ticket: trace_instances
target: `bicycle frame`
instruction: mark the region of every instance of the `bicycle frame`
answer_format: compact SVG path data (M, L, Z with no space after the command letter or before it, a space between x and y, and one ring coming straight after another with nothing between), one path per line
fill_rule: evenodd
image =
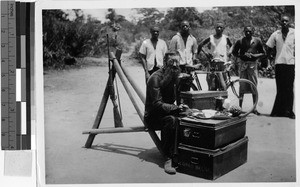
M238 93L236 91L234 87L233 88L233 83L234 83L231 79L230 71L228 70L227 69L224 73L226 74L226 79L227 77L225 84L226 82L226 87L229 87L230 86L234 94L239 98L240 98Z

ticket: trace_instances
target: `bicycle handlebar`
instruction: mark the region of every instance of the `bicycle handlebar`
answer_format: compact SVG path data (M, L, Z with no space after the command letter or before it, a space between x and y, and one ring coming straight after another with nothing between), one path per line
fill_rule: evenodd
M187 64L183 66L186 68L195 70L200 69L198 68L202 65L200 64L193 65Z

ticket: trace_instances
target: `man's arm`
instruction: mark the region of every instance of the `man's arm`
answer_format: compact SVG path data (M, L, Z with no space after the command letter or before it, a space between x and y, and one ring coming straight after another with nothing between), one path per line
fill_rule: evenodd
M193 52L192 57L193 64L197 64L198 63L197 60L197 55L196 57L198 48L197 41L194 37L194 39L192 49L192 54Z
M156 77L151 77L151 78L148 82L147 90L148 89L149 89L148 93L150 94L151 100L154 107L156 111L159 111L163 113L164 114L175 114L179 112L180 110L180 108L176 105L163 102L162 97L160 86L160 80L155 76Z
M276 45L276 32L272 33L271 35L266 43L267 48L266 53L268 60L268 68L271 67L271 63L272 63L270 59L273 57L271 57L273 49Z
M201 42L200 43L198 46L197 54L199 55L199 53L200 53L203 46L207 44L210 40L209 36L208 38L207 38Z
M259 39L258 43L257 48L258 53L256 54L251 54L252 56L253 57L257 59L262 57L266 55L264 54L266 54L261 40Z
M227 36L227 46L229 47L228 56L230 58L232 54L232 44L229 38Z
M177 41L176 36L177 35L173 36L170 42L169 49L171 51L177 51Z
M266 55L268 60L268 64L267 68L269 68L273 65L271 60L269 59L273 58L271 56L273 49L274 48L272 48L268 46L267 45Z
M232 47L232 43L228 37L227 38L227 44L229 47L230 49Z
M148 68L146 59L146 55L145 55L141 53L139 53L139 55L141 59L143 68L145 72L145 75L146 83L148 79L149 79L150 75L148 71Z
M240 44L240 40L239 40L233 45L231 54L236 57L239 57Z

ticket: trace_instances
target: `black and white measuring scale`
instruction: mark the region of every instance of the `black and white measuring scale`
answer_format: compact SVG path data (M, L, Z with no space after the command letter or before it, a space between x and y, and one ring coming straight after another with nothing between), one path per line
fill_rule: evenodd
M13 1L0 1L1 5L1 146L2 150L11 150L30 149L30 133L28 130L28 114L28 100L28 93L26 93L29 88L28 83L26 64L26 51L28 47L26 37L26 32L22 34L22 30L26 30L26 21L23 14L26 13L26 3L22 3Z

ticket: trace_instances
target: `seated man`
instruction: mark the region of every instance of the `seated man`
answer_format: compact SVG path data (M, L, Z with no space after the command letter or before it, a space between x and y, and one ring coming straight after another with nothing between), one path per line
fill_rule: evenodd
M180 72L179 63L179 57L178 53L174 52L169 52L165 54L164 62L165 62L163 67L152 74L149 79L147 83L146 97L145 110L144 121L146 125L149 129L157 130L161 130L161 136L162 148L164 153L167 158L164 166L165 172L171 174L175 174L176 172L175 168L172 165L172 158L174 155L176 126L178 125L178 118L176 117L183 108L183 105L178 106L174 104L176 98L175 85L178 81L178 76Z

